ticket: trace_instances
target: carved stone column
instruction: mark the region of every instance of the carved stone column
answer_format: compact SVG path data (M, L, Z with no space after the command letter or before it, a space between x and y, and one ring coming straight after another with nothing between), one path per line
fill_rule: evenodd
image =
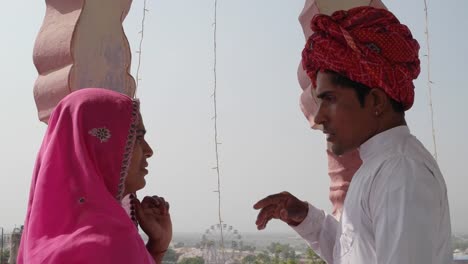
M41 121L47 122L50 114L60 100L70 93L79 89L91 87L105 88L117 91L133 97L135 92L135 80L129 73L131 62L131 54L128 41L124 33L122 23L129 11L132 0L46 0L47 7L43 24L37 37L34 49L33 60L39 75L34 86L34 96L38 110L38 114Z

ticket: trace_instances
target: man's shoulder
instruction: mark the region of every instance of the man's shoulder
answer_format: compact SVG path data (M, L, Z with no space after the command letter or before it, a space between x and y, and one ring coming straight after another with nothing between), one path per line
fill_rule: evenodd
M391 151L385 157L381 159L374 172L373 178L381 181L388 185L397 187L401 185L408 185L425 183L422 185L441 186L445 185L442 175L436 161L433 157L424 147L419 141L408 140L406 145L396 146L397 150Z
M381 165L385 164L400 163L412 163L431 168L436 167L437 163L432 155L420 141L413 135L409 134L409 135L405 137L398 141L379 155L378 159L374 161L381 164Z
M380 152L367 162L364 163L359 171L362 177L360 177L363 185L373 188L377 185L381 184L399 186L413 183L430 182L431 185L444 185L443 177L437 164L432 155L416 137L409 134L396 141L390 146Z

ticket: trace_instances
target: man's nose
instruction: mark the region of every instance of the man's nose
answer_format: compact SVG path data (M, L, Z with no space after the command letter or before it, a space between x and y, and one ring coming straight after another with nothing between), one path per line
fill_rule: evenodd
M314 116L314 120L315 124L320 125L321 125L326 121L325 117L324 110L321 103L319 103L317 109L317 110Z

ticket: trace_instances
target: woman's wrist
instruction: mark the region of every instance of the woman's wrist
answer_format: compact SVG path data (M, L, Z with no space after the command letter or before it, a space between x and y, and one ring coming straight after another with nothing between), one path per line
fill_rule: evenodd
M157 241L152 239L149 239L147 245L146 243L146 247L149 252L152 256L160 256L158 255L164 256L168 248L166 247L161 247L161 245L158 245Z

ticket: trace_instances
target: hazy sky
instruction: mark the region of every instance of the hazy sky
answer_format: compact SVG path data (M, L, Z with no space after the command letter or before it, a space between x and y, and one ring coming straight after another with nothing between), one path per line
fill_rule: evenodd
M329 210L327 165L324 136L310 129L298 106L300 88L297 82L296 71L304 41L297 17L304 4L304 0L219 0L218 24L218 104L222 197L222 214L225 222L243 232L254 232L256 213L251 206L259 199L269 194L287 190L321 208ZM147 187L138 195L153 194L164 196L170 201L175 231L202 231L217 221L217 204L215 167L212 93L213 89L213 40L212 36L213 1L192 0L164 1L148 0L149 10L146 26L142 66L142 80L138 94L142 101L142 110L148 131L148 140L157 153L150 161L150 173L147 177ZM32 48L45 12L45 1L3 1L0 19L0 72L4 81L0 109L1 136L0 161L0 226L9 229L22 224L24 220L33 165L46 126L38 121L32 90L37 74L32 62ZM468 2L464 0L429 1L433 92L439 163L448 187L453 230L468 232L468 176L464 167L468 160L468 126L466 120L468 91L465 79L468 66L468 38L464 35L468 27ZM384 2L412 31L421 44L422 72L416 83L416 103L407 116L411 131L432 151L433 147L426 81L427 60L423 56L426 52L424 6L423 0L413 1L395 0ZM142 14L142 0L136 0L124 25L134 51L139 38L140 22ZM269 232L290 231L285 225L277 222L269 225Z

